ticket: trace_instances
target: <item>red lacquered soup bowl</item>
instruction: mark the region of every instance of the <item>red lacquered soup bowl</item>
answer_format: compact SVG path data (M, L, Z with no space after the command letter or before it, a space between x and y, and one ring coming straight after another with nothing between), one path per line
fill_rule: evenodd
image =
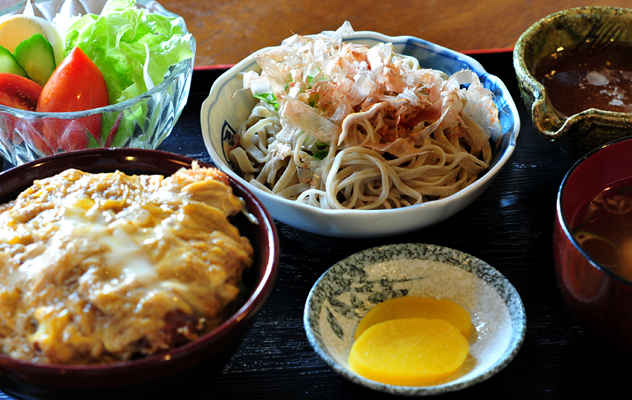
M554 230L554 258L557 281L563 297L572 314L577 318L587 333L604 345L632 354L632 282L622 278L600 264L584 251L573 237L570 224L575 213L590 199L615 182L632 177L632 137L611 142L588 153L571 168L563 180L558 192L556 218Z

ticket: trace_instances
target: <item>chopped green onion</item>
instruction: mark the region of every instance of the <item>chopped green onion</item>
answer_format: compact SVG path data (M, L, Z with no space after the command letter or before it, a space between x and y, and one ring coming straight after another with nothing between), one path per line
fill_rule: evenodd
M270 93L259 93L254 95L254 97L264 101L274 107L275 111L279 111L279 103L274 94Z
M317 74L313 76L309 75L308 78L308 85L309 83L308 89L312 89L312 85L316 76L318 76L322 70L322 68L318 67L318 74Z
M319 94L317 92L316 94L311 96L309 100L309 104L312 108L316 108L317 105L320 98Z
M312 156L317 159L320 160L322 160L327 157L327 156L329 152L328 150L326 151L319 151L315 152Z
M328 155L329 151L329 145L328 143L320 142L315 142L312 147L312 156L317 159L319 160L323 160Z

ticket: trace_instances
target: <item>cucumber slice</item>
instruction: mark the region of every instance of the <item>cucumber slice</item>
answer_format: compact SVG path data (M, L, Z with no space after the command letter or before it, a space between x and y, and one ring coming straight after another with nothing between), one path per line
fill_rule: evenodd
M0 73L9 73L22 76L27 78L27 74L24 70L15 59L9 50L2 46L0 46Z
M19 64L26 72L29 78L43 87L46 83L56 67L54 52L50 43L41 33L36 33L28 39L21 42L16 48L14 52L14 57Z

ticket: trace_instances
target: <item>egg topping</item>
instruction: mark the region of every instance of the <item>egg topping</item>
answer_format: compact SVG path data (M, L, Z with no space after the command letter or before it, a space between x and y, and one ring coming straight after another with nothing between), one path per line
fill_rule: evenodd
M253 262L253 247L228 218L244 210L244 202L233 194L226 175L214 169L200 168L195 164L192 169L182 169L168 178L157 175L127 175L122 172L91 174L71 169L53 177L37 181L15 200L0 207L0 343L3 353L15 358L36 362L85 364L121 361L161 352L195 339L223 321L240 292L242 272Z

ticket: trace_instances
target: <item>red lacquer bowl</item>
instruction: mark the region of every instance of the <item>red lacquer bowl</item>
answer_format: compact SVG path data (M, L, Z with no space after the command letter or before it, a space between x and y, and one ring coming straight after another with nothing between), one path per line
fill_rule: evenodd
M585 252L573 238L570 228L571 220L579 208L588 200L615 182L632 177L632 137L611 142L588 153L573 166L562 181L557 198L557 210L554 231L554 258L557 281L563 297L572 314L577 318L587 332L601 344L632 354L632 282L617 275L601 265Z
M255 317L271 291L276 277L280 251L278 237L274 223L264 206L245 186L230 178L234 193L244 199L249 213L257 219L257 224L252 223L242 213L231 220L240 230L241 234L249 238L255 250L255 261L242 277L247 290L244 303L233 316L211 332L192 342L164 353L131 361L99 365L49 365L18 361L0 353L0 389L25 399L70 399L133 398L138 399L191 398L197 389L208 384L213 375L219 372L229 360L254 322ZM124 148L111 149L99 149L60 154L18 166L0 174L0 202L4 203L14 198L35 180L50 176L69 168L74 168L88 172L112 172L118 169L126 173L170 175L182 167L189 167L194 159L161 151ZM210 166L200 162L201 166Z

